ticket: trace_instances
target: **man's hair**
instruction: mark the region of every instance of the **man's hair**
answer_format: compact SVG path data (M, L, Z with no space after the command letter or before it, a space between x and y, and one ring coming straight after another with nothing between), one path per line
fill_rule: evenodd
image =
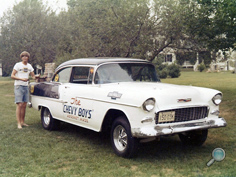
M20 59L21 58L24 56L28 56L29 59L30 55L27 51L23 51L20 55Z

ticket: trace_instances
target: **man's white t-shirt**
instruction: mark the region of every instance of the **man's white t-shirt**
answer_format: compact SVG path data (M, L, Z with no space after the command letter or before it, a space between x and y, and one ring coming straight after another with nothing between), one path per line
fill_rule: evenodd
M27 65L26 65L21 62L17 62L19 63L16 63L13 69L17 71L16 75L15 76L19 78L23 78L27 79L29 78L29 74L34 71L34 70L31 64L27 63ZM15 84L13 85L19 85L28 86L28 82L26 82L19 80L15 80Z

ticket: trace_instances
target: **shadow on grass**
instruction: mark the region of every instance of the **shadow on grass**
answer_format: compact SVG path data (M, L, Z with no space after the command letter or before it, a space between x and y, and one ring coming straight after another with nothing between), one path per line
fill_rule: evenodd
M197 147L199 146L187 146L182 144L177 135L173 136L165 137L160 137L160 141L154 141L146 143L140 143L138 153L134 160L142 159L151 160L163 160L177 158L181 159L186 158L193 157L202 158L206 157L206 153L209 158L213 149L217 147L217 142L210 144L206 142L203 146ZM102 148L104 153L105 154L110 153L114 153L110 141L110 137L108 134L100 133L73 125L65 123L61 123L61 127L57 132L59 131L60 135L67 137L67 136L74 137L76 140L81 141L94 148Z
M199 157L203 155L204 157L204 152L208 154L212 151L210 150L216 146L214 145L204 144L201 146L199 146L183 145L181 141L179 140L178 135L174 135L176 136L168 137L162 137L161 136L160 141L155 141L143 144L142 143L139 149L139 153L138 157L141 158L151 158L160 159L158 160L176 157L180 157L181 158L193 155Z

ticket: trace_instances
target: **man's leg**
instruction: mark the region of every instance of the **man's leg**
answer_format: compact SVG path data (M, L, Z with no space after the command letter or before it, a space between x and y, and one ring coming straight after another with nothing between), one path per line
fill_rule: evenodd
M25 122L24 124L25 118L25 114L26 110L27 102L25 102L22 104L21 111L21 125L24 126L28 126Z
M17 125L20 130L22 128L21 121L21 112L22 108L21 108L23 103L17 103L16 106L17 104L16 111Z
M21 129L23 125L24 126L28 126L28 125L24 123L25 118L26 108L28 100L29 93L28 91L28 87L20 86L16 86L15 89L15 101L17 104L16 113L18 128Z

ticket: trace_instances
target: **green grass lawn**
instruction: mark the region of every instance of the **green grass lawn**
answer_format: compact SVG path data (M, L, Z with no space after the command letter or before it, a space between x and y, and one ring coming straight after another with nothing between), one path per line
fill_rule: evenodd
M225 118L228 124L227 128L210 129L207 141L202 147L186 147L182 145L177 136L161 138L161 141L157 141L144 144L140 147L138 157L131 159L125 159L115 155L111 147L109 137L105 137L98 133L71 125L64 123L59 131L50 132L43 129L40 122L40 113L36 110L27 108L26 122L31 126L18 130L15 115L15 110L13 86L13 81L7 78L0 78L0 164L0 176L31 176L29 177L42 176L51 177L58 176L92 176L96 177L125 176L148 176L152 177L165 176L173 176L177 177L188 176L236 176L236 135L236 75L229 73L210 73L188 72L182 72L180 78L174 79L165 79L161 82L168 83L208 87L220 90L225 96L220 108L221 116ZM224 148L227 157L221 162L215 162L210 168L205 165L211 158L212 151L218 147Z

